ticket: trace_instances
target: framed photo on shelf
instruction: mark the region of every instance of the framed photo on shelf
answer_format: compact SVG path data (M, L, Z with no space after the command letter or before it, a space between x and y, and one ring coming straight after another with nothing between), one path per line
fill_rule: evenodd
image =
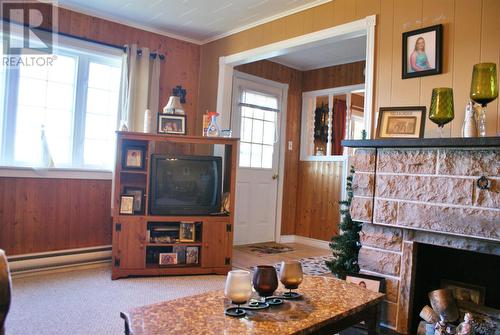
M197 247L186 247L186 264L198 264L199 260L199 248Z
M440 24L424 28L402 33L402 40L403 45L402 52L402 79L412 78L438 74L442 73L442 42L443 26Z
M195 223L189 222L182 222L180 223L179 236L179 241L182 242L194 242L195 240Z
M446 288L451 290L456 300L461 301L472 303L479 305L484 305L485 295L485 287L474 285L469 284L445 279L441 279L441 287Z
M120 204L120 209L119 213L122 214L127 214L129 215L134 214L134 209L133 211L134 203L134 196L125 195L121 195Z
M144 211L144 200L143 202L145 190L143 188L131 187L125 187L124 190L124 195L134 196L133 210L134 214L141 213L145 212Z
M133 169L144 170L145 166L145 148L138 146L125 146L124 148L122 166L125 169Z
M346 279L347 282L355 284L359 286L367 289L371 291L383 293L385 292L385 278L376 276L362 274L356 273L357 274L351 273L352 274L347 274Z
M418 106L410 107L404 106L406 107L381 107L379 110L376 138L424 138L425 120L426 106Z
M186 134L186 116L184 115L162 114L158 114L158 128L157 132L161 134L182 134L182 135Z
M173 265L178 264L177 261L177 253L159 253L159 265Z

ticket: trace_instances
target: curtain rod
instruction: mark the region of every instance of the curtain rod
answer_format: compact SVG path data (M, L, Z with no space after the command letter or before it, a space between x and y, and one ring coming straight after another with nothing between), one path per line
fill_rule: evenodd
M61 32L57 32L57 34L63 36L73 38L84 41L98 44L118 49L120 49L125 52L126 50L126 46L121 46L100 41L67 33ZM165 55L156 53L150 53L150 57L154 59L158 56L161 61L166 59ZM54 33L53 30L41 27L35 28L30 27L30 29L34 30L38 30L50 33ZM10 23L11 22L21 26L29 27L28 24L21 24L17 22L6 19L1 19L0 21L6 22ZM137 54L141 56L142 54L142 50L137 48Z

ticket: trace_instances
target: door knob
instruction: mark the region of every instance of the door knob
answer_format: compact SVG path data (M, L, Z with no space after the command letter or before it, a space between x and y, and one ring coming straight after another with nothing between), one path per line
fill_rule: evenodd
M273 174L272 179L275 180L278 178L278 174Z

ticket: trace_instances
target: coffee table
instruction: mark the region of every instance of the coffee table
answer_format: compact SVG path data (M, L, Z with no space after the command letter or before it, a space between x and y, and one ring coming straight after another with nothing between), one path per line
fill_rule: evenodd
M122 312L121 316L125 321L125 334L248 334L333 334L358 323L364 320L368 330L368 334L378 334L380 304L383 299L383 294L372 292L350 283L330 277L318 276L304 276L304 280L297 291L303 295L302 299L294 300L287 300L283 305L271 307L265 310L247 312L247 316L243 318L235 318L224 315L224 308L230 305L224 297L223 291L214 291L192 296L136 308L126 312Z

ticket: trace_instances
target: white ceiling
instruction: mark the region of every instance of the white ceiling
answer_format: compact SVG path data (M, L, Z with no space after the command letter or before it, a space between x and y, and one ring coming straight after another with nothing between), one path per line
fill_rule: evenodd
M330 43L312 47L306 49L293 52L272 58L268 60L302 71L305 71L319 68L365 60L366 56L366 36L359 36L357 37L334 41Z
M331 1L332 0L59 0L58 2L61 7L70 9L151 31L201 44L205 43L296 12Z

